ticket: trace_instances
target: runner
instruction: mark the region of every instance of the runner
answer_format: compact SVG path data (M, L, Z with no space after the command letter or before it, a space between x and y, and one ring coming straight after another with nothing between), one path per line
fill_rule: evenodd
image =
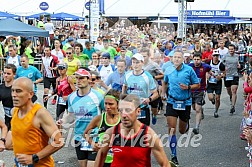
M56 88L52 93L47 95L44 99L44 101L46 101L51 97L55 95L59 96L58 97L58 99L56 111L56 120L61 119L64 112L68 107L67 100L68 95L69 95L74 91L76 90L72 77L66 75L67 68L67 64L63 63L65 64L58 64L57 66L58 72L60 76L56 79Z
M175 50L173 58L173 63L165 73L164 80L162 86L162 98L167 100L166 116L167 120L168 128L168 134L171 134L170 139L171 159L171 163L175 166L179 164L177 158L176 147L177 143L176 134L177 120L179 117L179 131L182 135L187 132L189 128L189 123L191 107L192 103L191 94L191 90L199 89L200 87L199 81L196 74L192 68L187 65L183 64L183 55L184 53L180 50ZM168 98L166 98L167 86L169 84L168 91Z
M35 102L37 99L36 92L37 94L37 84L43 81L42 75L41 74L39 70L35 67L31 65L29 65L29 60L27 55L23 54L21 57L21 65L23 66L18 67L17 70L15 77L15 79L22 77L24 77L28 78L33 82L34 86L34 94L32 100L32 102Z
M57 121L57 125L63 125L67 123L71 123L74 124L74 132L75 148L79 164L82 167L93 166L94 161L96 157L96 152L90 150L86 145L89 145L83 137L83 133L88 125L95 116L99 115L104 108L104 102L103 98L101 94L95 90L90 88L89 81L91 77L90 73L84 69L80 69L75 72L77 83L78 89L74 92L68 96L68 115Z
M235 111L235 106L237 98L237 91L239 83L239 75L237 71L240 67L239 60L239 55L235 54L235 45L231 44L230 43L228 50L229 48L229 53L223 56L222 62L223 62L226 68L226 76L224 79L224 83L227 90L227 92L230 97L231 107L230 112L231 116Z
M36 166L54 167L54 161L51 155L58 150L63 147L64 143L60 140L61 136L56 125L55 124L49 112L39 104L35 104L31 101L34 94L33 87L33 82L29 79L24 77L16 79L13 83L12 89L12 93L13 103L15 108L13 108L13 117L11 123L12 129L9 133L6 142L6 149L13 149L15 157L14 161L16 166L24 165L23 166L32 164ZM49 144L49 139L51 141Z
M99 128L99 141L101 144L103 140L103 136L106 130L110 128L115 126L120 123L120 116L118 110L118 104L119 100L120 92L116 91L117 90L110 89L106 95L105 96L104 102L105 104L105 111L107 112L103 112L102 115L99 115L94 118L90 123L84 132L84 136L86 136L86 140L87 140L89 144L91 144L94 150L94 151L98 151L100 147L99 144L100 143L95 143L89 135L89 132L95 128ZM103 167L110 167L111 164L113 160L113 154L112 150L109 150L109 152L106 158L105 163Z
M109 150L112 148L114 154L113 157L113 161L110 167L125 167L129 166L140 167L147 167L151 166L151 152L153 153L159 165L163 167L170 167L169 163L159 138L153 129L137 120L137 118L141 111L140 104L140 98L136 95L130 94L128 95L123 95L120 97L119 106L120 118L122 122L114 127L110 128L106 131L104 135L104 139L102 143L101 148L98 153L95 164L95 167L103 167L106 158ZM130 143L136 143L133 145Z
M211 71L213 71L208 75L207 88L207 92L209 101L211 101L213 105L215 105L214 117L217 118L218 118L218 111L220 104L220 98L222 90L222 78L226 77L225 76L225 65L219 60L220 54L219 55L219 50L215 49L217 50L213 50L212 60L209 63L211 67Z
M211 66L207 64L203 63L202 64L202 59L200 54L199 53L193 55L193 59L194 63L190 63L189 66L191 66L195 72L199 80L200 84L200 88L198 89L192 90L192 107L196 112L196 124L194 130L193 128L193 133L195 134L199 134L199 128L200 124L203 114L203 109L202 107L205 103L205 99L206 81L206 77L209 72L211 72Z
M144 70L143 71L144 56L138 53L132 57L132 65L133 71L130 71L125 74L125 79L122 91L123 94L127 93L128 94L136 94L140 98L142 102L140 107L141 109L141 115L138 117L140 121L146 125L150 125L150 112L149 103L157 99L158 95L157 88L152 75L148 72Z
M11 128L11 121L12 115L11 111L13 107L13 103L11 93L11 89L14 79L16 72L16 66L12 64L7 64L4 68L4 83L0 85L0 101L2 101L2 103L5 115L5 123L9 131Z

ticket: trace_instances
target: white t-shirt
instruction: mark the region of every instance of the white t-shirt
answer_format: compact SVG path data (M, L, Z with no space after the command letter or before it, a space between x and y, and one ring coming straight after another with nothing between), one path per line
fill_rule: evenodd
M51 54L57 56L60 64L63 63L64 58L64 54L63 54L62 50L56 51L54 48L51 52Z
M101 77L102 81L106 82L107 79L109 75L113 73L113 69L111 65L109 65L106 67L103 65L100 70L99 72Z
M228 52L228 48L224 47L224 49L218 48L220 56L222 57L227 54L228 54L229 50Z
M7 64L13 64L18 68L20 65L18 60L18 56L12 57L10 56L7 60Z
M101 46L99 43L96 43L94 47L95 49L101 51L104 47L102 42Z
M50 32L48 33L50 34L54 34L54 27L53 23L45 23L45 30Z

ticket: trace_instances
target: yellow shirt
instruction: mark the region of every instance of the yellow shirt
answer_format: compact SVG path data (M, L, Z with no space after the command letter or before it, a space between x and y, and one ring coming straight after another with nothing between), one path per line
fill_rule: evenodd
M78 65L82 64L81 63L79 59L78 58L74 58L70 63L67 58L63 58L65 59L63 60L66 64L67 62L68 67L67 72L67 76L72 76L73 80L74 78L74 83L76 81L74 75L73 77L74 73L78 70Z
M18 153L31 155L39 152L48 145L49 139L49 138L43 130L35 128L33 124L33 119L37 112L42 106L39 104L34 104L33 108L22 118L20 119L18 116L19 110L18 108L14 108L14 112L13 117L11 122L12 130L12 138L14 154L16 155ZM38 163L34 164L34 167L54 167L54 161L51 155L42 159L40 159Z

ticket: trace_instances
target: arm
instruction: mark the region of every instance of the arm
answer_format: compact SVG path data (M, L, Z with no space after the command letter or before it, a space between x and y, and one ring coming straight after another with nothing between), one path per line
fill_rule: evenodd
M33 83L37 84L43 81L43 78L40 78L38 79Z
M68 76L68 82L72 90L75 91L76 89L75 85L74 84L73 78L70 76Z
M122 94L126 94L127 90L127 85L124 84L122 88Z
M168 89L168 83L163 80L162 81L162 92L161 97L162 95L161 99L162 98L166 97L167 87Z
M5 146L6 150L13 150L12 137L12 132L10 131L7 133Z
M1 134L1 138L5 140L6 140L7 130L8 130L5 124L3 124L5 123L0 120L0 124ZM5 147L5 142L1 140L0 141L0 152L4 151Z
M41 67L41 71L39 72L43 73L44 69L44 66L42 61Z
M151 145L151 150L154 156L158 163L161 167L170 167L170 164L165 153L162 142L160 140L157 134L149 127L148 132L148 133L151 137L150 142L149 140L150 147Z
M96 158L95 162L94 167L103 167L105 159L106 159L107 154L110 147L110 143L114 127L113 129L113 127L109 129L105 132L103 140L101 147L98 152Z
M87 127L84 132L84 135L83 135L87 142L92 145L95 151L98 151L99 148L97 147L97 143L95 143L92 139L92 137L90 137L90 134L93 129L97 127L99 127L100 122L102 118L102 117L103 116L99 115L97 116L91 121Z

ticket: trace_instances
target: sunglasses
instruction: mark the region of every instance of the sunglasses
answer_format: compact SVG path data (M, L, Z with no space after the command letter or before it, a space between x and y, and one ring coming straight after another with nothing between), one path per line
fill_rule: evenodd
M214 57L218 57L220 55L211 55Z
M102 57L102 59L109 59L106 57Z
M66 52L66 54L72 54L72 52Z
M90 79L93 81L94 81L97 79L95 78Z
M58 66L58 70L63 70L67 68L63 66Z

